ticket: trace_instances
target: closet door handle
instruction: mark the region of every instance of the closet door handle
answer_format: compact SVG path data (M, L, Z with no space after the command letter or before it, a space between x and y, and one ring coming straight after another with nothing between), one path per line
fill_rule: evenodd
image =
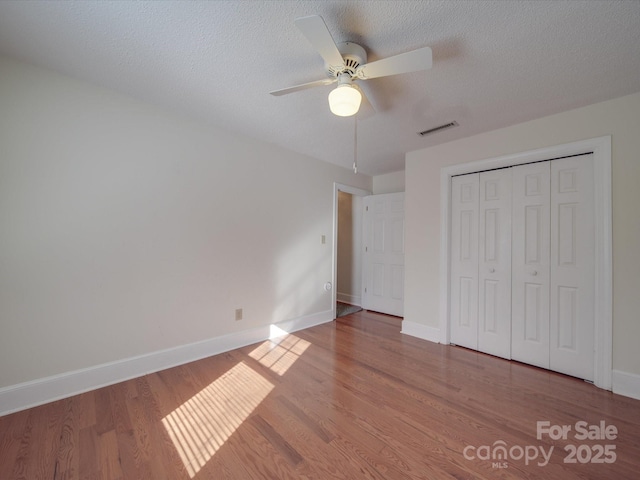
M535 276L539 273L535 270L531 272L532 277L533 276Z
M489 273L495 273L495 268L490 268L489 271Z

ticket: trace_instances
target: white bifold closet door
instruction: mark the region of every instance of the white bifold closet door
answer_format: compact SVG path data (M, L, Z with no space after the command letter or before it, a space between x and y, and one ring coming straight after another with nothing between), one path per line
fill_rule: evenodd
M556 371L592 381L594 377L594 344L595 322L594 309L595 287L595 260L594 183L592 163L585 160L585 156L580 156L551 161L551 212L550 311L550 368Z
M512 219L511 208L511 175L510 168L479 173L479 241L478 350L508 359L511 353L511 258L512 238L511 223Z
M512 359L549 369L550 329L549 321L550 271L550 162L541 162L512 168L513 195L512 270Z
M586 155L461 176L452 178L450 321L452 343L495 355L516 360L589 380L593 380L594 316L594 234L593 201L594 187L592 163Z
M478 248L479 174L476 173L453 177L451 191L452 201L451 246L451 277L450 294L451 298L450 321L451 341L458 345L478 350Z
M452 233L451 334L453 343L505 358L510 358L511 320L511 174L509 169L457 176L452 179Z

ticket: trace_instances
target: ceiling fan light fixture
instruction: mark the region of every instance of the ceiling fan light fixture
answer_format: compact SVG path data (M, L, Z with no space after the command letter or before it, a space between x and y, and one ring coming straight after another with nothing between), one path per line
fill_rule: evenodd
M344 117L355 115L358 111L362 100L362 96L358 89L352 85L347 83L338 85L338 87L331 91L328 98L330 109L333 114Z

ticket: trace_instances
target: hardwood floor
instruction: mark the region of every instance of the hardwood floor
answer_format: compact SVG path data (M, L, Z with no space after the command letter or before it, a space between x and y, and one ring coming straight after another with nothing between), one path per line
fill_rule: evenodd
M640 467L640 402L604 391L583 381L456 347L438 345L400 334L400 319L364 311L269 342L251 346L0 418L0 479L303 479L637 479ZM571 426L566 439L537 438L537 422L547 421L553 435L557 426ZM581 420L594 432L605 421L610 439L580 440ZM490 458L502 445L507 449L504 458ZM543 458L552 449L547 464Z

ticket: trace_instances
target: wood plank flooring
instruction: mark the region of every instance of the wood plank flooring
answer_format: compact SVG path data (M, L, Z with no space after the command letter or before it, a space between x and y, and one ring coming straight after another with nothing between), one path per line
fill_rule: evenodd
M254 345L0 418L0 479L54 480L91 479L372 479L640 479L640 402L604 391L583 381L456 347L438 345L400 334L400 319L365 311L258 345ZM594 431L603 422L618 429L614 439L579 439L581 421ZM546 433L538 440L536 424L547 420L549 427L568 425L567 439L553 439ZM541 448L550 460L545 464Z

